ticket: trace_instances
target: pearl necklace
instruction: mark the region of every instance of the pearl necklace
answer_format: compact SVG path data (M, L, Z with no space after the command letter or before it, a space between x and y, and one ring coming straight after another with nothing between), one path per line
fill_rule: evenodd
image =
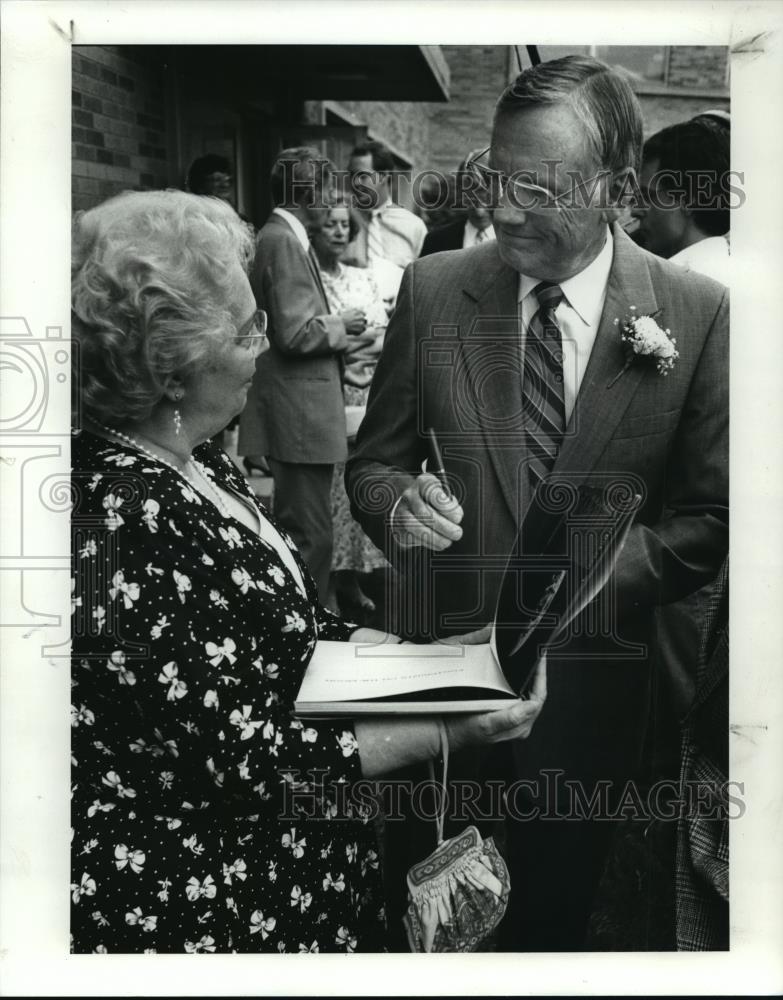
M186 472L144 446L134 438L119 431L90 418L91 422L97 427L126 443L150 458L170 468L186 481L197 493L202 493L201 489L197 486ZM192 465L201 481L206 486L213 501L224 518L228 518L232 516L225 502L207 474L203 464L190 457L186 463L186 467Z

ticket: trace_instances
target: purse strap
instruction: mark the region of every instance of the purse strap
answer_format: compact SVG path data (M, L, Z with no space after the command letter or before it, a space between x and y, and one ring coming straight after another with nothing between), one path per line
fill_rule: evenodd
M436 818L437 840L437 847L443 842L443 836L447 797L447 782L449 747L447 730L443 719L439 716L438 721L440 744L440 753L443 764L441 787L442 788L441 807ZM427 762L431 781L435 784L435 776L434 763L432 759Z

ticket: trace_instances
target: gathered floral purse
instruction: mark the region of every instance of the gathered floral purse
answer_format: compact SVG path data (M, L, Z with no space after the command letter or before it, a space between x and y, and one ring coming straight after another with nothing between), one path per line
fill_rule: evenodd
M425 860L413 866L407 876L409 904L403 920L411 952L475 952L496 928L506 911L510 890L508 870L491 837L483 840L476 826L470 826L457 836L444 841L443 832L446 804L446 787L448 760L448 740L445 727L441 721L440 728L443 768L441 809L437 821L437 848ZM430 764L431 774L434 782L434 767Z

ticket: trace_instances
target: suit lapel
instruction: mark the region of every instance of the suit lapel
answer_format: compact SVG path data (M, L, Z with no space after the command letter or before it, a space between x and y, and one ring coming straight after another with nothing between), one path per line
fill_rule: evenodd
M521 464L523 444L521 414L521 382L522 360L520 321L518 314L518 273L502 262L493 242L482 249L487 261L474 265L464 286L463 311L460 317L460 334L463 362L471 385L476 416L505 500L516 524L527 503L527 477Z
M522 358L520 321L518 315L518 274L502 262L493 244L486 245L486 262L476 262L464 284L463 311L460 316L462 359L472 386L475 411L505 500L516 523L527 508L530 494L525 467L519 464L524 446L520 411ZM633 365L618 378L626 359L615 318L625 317L634 304L638 315L653 314L658 307L644 255L617 225L613 226L614 252L600 325L560 453L552 472L591 471L623 416L644 373L644 364ZM493 378L504 364L518 377Z
M560 452L551 472L578 471L587 472L592 469L618 425L644 373L644 364L633 364L617 378L625 363L625 351L614 319L628 316L631 305L635 306L637 315L653 314L658 308L644 254L616 224L613 228L614 253L605 302L598 331Z
M280 229L293 239L303 254L309 271L320 292L324 307L324 313L330 313L325 288L312 249L304 250L296 234L288 223L285 218L273 213L264 225Z
M326 313L330 312L326 291L323 283L319 267L311 246L305 254L311 274L319 289L322 298Z

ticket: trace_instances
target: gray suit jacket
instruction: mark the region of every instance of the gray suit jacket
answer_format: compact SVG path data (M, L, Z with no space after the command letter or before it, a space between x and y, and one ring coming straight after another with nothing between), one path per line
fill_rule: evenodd
M617 745L640 749L649 688L647 651L653 606L681 598L714 577L726 555L728 539L728 293L723 286L646 253L614 226L614 255L600 327L553 475L578 482L629 484L645 497L605 597L610 623L596 635L582 635L550 659L550 698L528 746L532 748L545 716L559 718L548 738L550 748L572 724L580 732L594 696L599 702L588 736L596 747L595 767L613 759ZM354 516L404 572L396 626L413 636L455 635L491 621L503 568L530 500L521 418L521 340L517 310L518 274L501 261L495 243L422 258L406 270L346 479ZM444 553L395 550L386 524L395 501L420 470L428 454L422 431L431 426L437 432L448 474L464 508L463 537ZM626 357L614 319L626 316L632 304L640 315L661 311L656 319L676 337L680 358L666 377L640 358L618 378ZM558 693L558 660L568 667ZM590 661L590 670L573 671L574 664ZM612 688L614 707L607 707L606 690ZM625 730L625 739L614 740L618 727Z
M255 376L240 423L239 454L268 456L292 463L332 463L343 460L347 454L342 379L341 355L348 342L342 319L331 315L318 271L285 219L273 214L259 232L251 282L258 306L267 312L270 350L259 357Z

